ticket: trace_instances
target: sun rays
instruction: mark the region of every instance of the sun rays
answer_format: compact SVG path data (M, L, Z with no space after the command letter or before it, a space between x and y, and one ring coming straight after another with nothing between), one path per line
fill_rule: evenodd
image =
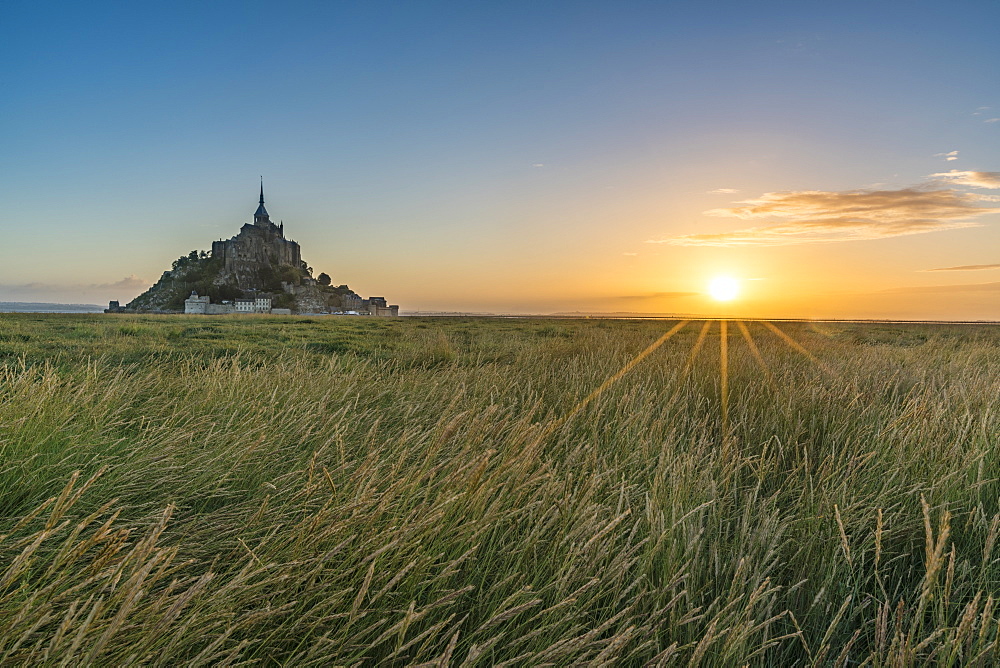
M727 435L729 430L728 397L728 321L724 320L719 320L720 350L720 407L722 422L723 433Z
M576 404L570 412L549 426L545 433L547 434L556 429L569 420L582 410L590 403L625 375L633 368L688 324L688 319L676 324L653 343L626 364L620 370L610 377L596 389Z
M781 330L772 322L762 320L760 322L774 333L792 348L805 356L827 374L833 375L833 371L825 364L817 358L799 343L793 339L787 334Z
M730 372L729 319L704 320L681 368L672 382L673 390L666 405L673 405L681 394L702 350L714 323L718 323L719 346L718 411L724 445L729 442L730 420ZM578 414L653 353L687 326L692 321L682 320L676 324L575 405L567 414L550 424L541 436L547 436ZM733 320L739 330L761 378L772 388L777 388L776 377L760 350L747 323L741 320ZM802 355L825 374L835 375L834 371L802 345L772 322L764 320L748 321L758 323L794 351Z

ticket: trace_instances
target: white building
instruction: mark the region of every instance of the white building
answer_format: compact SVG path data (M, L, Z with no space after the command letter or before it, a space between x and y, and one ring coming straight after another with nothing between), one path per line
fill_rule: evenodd
M255 306L255 300L251 299L237 298L239 299L234 300L235 312L240 313L250 313L254 312Z
M239 298L234 301L235 313L270 313L272 305L272 297L264 295L251 298Z

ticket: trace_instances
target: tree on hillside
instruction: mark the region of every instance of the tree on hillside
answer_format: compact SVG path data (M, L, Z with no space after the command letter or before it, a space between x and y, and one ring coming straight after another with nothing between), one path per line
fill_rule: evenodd
M330 276L324 272L319 274L317 280L318 284L324 286L330 286L332 281Z

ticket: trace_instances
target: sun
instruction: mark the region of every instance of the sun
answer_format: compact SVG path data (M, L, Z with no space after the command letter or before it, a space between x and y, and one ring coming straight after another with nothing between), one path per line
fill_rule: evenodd
M740 289L739 281L733 277L727 276L718 276L711 279L708 285L708 292L711 297L718 301L730 301L738 296Z

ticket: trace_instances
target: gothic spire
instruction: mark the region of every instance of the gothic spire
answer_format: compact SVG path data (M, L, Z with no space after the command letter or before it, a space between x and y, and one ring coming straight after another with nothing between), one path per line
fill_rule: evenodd
M260 195L259 206L254 215L254 223L257 224L261 222L269 222L269 215L264 206L264 201L262 177L261 178Z

